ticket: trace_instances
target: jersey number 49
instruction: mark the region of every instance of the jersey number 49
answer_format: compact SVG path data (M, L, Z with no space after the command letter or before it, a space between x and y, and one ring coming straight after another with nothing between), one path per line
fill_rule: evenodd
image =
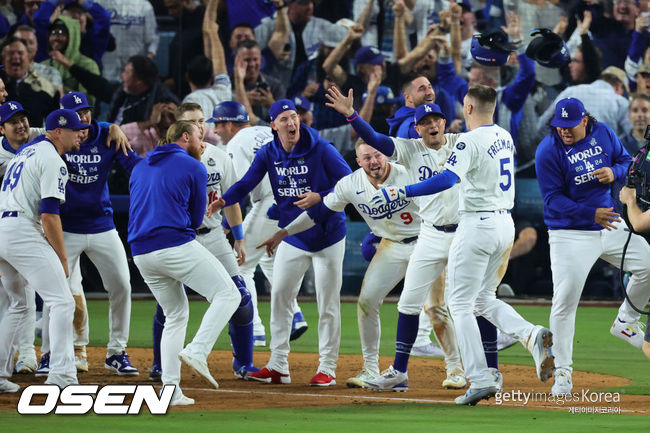
M24 165L23 161L12 164L6 174L2 187L2 191L4 191L8 188L13 191L20 177Z

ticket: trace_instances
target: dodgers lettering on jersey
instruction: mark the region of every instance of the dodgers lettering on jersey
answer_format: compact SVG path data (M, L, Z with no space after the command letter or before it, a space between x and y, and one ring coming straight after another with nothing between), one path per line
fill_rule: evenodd
M205 149L201 157L201 161L205 167L208 173L207 190L207 207L214 201L221 197L225 191L237 181L237 179L232 160L228 154L215 146L207 143ZM204 217L202 227L214 229L220 226L222 219L221 213L217 212L208 217Z
M231 156L237 178L240 180L250 167L255 155L261 146L273 140L273 135L270 127L262 126L254 126L241 129L230 140L227 145L227 152ZM269 180L268 175L250 192L250 197L252 202L257 202L264 199L271 201L273 200L273 194Z
M408 198L378 206L371 205L372 199L378 190L372 185L364 171L361 168L338 181L333 192L323 198L323 204L332 211L341 212L349 202L354 205L370 228L377 236L395 241L400 241L404 239L418 235L420 228L420 221L417 204L413 200ZM404 166L389 162L391 168L389 175L383 184L390 185L406 185L412 180Z

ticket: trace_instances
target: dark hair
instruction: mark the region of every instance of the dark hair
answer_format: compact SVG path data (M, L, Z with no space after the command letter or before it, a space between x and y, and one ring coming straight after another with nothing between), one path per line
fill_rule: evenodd
M477 84L469 87L467 91L467 96L471 97L477 101L480 105L486 108L489 106L495 106L497 98L497 94L496 90L491 87L479 84Z
M240 22L231 27L231 33L230 31L231 35L237 27L238 28L242 27L247 28L254 32L254 28L250 23L246 22Z
M36 32L35 28L29 25L25 24L18 24L19 23L16 24L10 28L9 35L14 35L18 31L25 31L30 32L36 34Z
M403 79L401 89L401 93L405 93L407 89L411 86L414 80L418 78L423 77L428 79L429 78L420 73L415 72L411 72L404 76Z
M158 69L154 61L147 57L142 55L137 55L129 58L127 62L131 64L133 69L134 74L141 80L150 87L153 86L158 79Z
M200 55L193 58L189 63L187 67L187 73L189 81L198 86L203 87L211 83L213 75L213 61L203 55Z
M261 49L259 45L256 41L248 39L247 39L240 41L237 45L235 52L236 55L240 50L245 49L259 48L261 52Z
M20 42L24 45L26 50L27 50L27 44L25 40L24 39L13 36L8 36L0 45L0 55L4 49L8 46L16 42Z
M634 101L639 100L643 100L647 102L650 102L650 95L643 94L639 93L634 93L636 94L632 94L630 98L630 106Z

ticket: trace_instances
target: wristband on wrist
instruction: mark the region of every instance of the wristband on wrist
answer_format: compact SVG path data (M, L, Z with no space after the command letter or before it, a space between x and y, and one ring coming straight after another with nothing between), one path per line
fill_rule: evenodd
M235 240L242 240L244 237L242 224L239 224L239 225L231 227L231 231Z
M346 117L346 121L351 122L357 118L358 114L356 109L350 117Z

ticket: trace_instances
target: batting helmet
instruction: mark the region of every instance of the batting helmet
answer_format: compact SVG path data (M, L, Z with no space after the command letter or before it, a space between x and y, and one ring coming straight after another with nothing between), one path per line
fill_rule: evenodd
M241 104L235 101L223 101L214 108L212 117L207 122L219 123L217 122L228 122L228 121L240 123L245 123L249 122L249 115L245 107Z
M475 34L472 39L470 50L472 57L480 64L488 66L501 66L507 62L510 52L514 51L515 47L508 42L508 36L503 30L498 30L484 34Z
M529 44L526 50L526 55L533 60L537 61L540 65L551 68L557 68L569 62L571 57L568 47L561 37L549 29L545 28L539 28L531 31L530 36L536 36Z

